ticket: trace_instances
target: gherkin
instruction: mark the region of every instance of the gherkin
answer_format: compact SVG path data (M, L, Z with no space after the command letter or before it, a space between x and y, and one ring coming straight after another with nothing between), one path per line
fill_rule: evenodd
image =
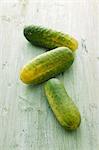
M24 31L24 35L29 42L34 45L46 48L48 50L59 47L67 47L71 49L73 51L75 51L78 47L78 43L76 39L71 36L67 34L62 33L54 30L39 26L33 25L29 25L31 26L27 26L25 27L23 33Z
M81 116L77 106L75 105L70 96L68 96L68 95L63 84L57 79L55 78L53 78L49 80L45 83L44 87L45 91L45 94L48 100L50 106L54 114L59 122L65 129L69 130L73 130L78 128L81 122Z
M22 68L20 72L20 78L24 83L29 84L33 83L34 84L39 84L53 77L54 77L60 73L61 73L68 69L72 64L74 60L74 57L72 51L65 47L61 47L54 49L50 51L48 51L34 58L25 65Z

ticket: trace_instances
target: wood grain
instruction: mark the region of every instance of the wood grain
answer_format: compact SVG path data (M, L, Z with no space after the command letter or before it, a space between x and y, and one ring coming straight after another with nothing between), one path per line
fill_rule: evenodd
M67 150L99 150L99 96L99 42L99 1L97 0L55 0L52 1L48 0L7 0L1 0L0 5L0 73L0 135L0 150ZM78 39L79 43L79 48L76 53L75 61L72 67L62 75L58 77L64 83L67 90L78 106L81 112L82 120L80 128L76 131L72 132L68 132L63 129L59 124L50 109L44 94L43 85L35 86L27 86L20 82L19 77L19 71L23 64L28 60L46 51L44 49L38 48L29 44L26 40L23 35L23 26L27 24L37 24L45 26L59 30L73 35Z

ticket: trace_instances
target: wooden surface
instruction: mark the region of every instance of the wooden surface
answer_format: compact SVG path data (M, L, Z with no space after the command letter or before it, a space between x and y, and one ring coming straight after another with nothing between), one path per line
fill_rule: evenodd
M99 150L99 83L99 1L97 0L28 0L1 0L0 3L0 150ZM28 60L46 51L45 50L37 47L33 46L27 42L23 35L23 26L27 24L37 24L45 26L59 30L73 35L78 39L79 43L79 47L76 53L76 57L75 61L73 65L69 70L64 73L64 76L60 75L58 78L64 83L67 90L69 94L74 100L81 112L82 120L80 128L73 132L68 132L63 129L58 123L49 107L46 99L44 95L43 85L35 86L28 86L23 84L19 79L19 71L23 64Z

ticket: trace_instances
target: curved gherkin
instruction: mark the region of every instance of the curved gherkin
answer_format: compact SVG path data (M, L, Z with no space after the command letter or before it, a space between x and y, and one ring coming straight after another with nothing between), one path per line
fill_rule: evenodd
M65 128L69 130L73 130L79 127L81 120L81 116L79 111L77 107L72 100L68 95L63 84L57 79L55 78L53 78L49 80L45 83L44 87L45 91L45 93L46 95L50 106L57 119L61 125Z

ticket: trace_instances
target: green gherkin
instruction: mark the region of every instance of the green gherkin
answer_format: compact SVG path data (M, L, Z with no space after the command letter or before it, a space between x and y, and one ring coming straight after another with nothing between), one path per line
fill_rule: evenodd
M64 46L69 48L73 51L75 51L78 47L78 43L76 39L67 34L62 33L54 30L39 26L31 25L30 26L26 26L24 29L24 35L29 42L35 45L49 49L51 49L59 47L64 47Z

